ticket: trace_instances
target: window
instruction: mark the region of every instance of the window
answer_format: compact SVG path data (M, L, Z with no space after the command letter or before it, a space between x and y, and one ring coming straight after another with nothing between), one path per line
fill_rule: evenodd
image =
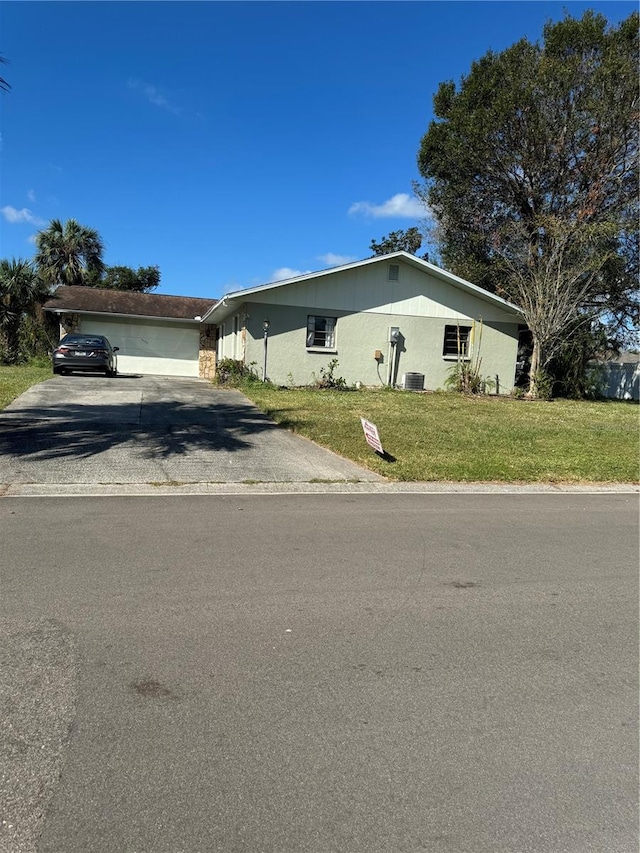
M335 347L335 334L336 318L308 315L306 344L307 348L327 348L331 349Z
M444 335L443 356L469 358L469 349L471 326L446 325Z
M399 264L390 264L388 268L388 281L399 281L399 268L400 270Z

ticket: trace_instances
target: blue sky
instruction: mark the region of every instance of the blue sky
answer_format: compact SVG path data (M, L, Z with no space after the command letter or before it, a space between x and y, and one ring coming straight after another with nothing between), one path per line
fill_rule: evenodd
M562 19L564 8L576 17L591 7L616 24L637 8L636 2L229 2L3 2L0 7L0 53L10 61L0 71L13 88L1 96L0 257L32 257L34 234L52 218L73 219L98 230L106 246L107 265L160 266L162 278L158 292L206 297L369 256L369 242L397 229L419 225L424 213L412 195L418 145L432 117L432 97L441 81L460 78L489 48L499 52L523 36L539 40L545 21Z

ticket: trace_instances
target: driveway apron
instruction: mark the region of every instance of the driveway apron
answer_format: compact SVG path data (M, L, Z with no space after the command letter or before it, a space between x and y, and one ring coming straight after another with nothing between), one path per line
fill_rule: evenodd
M383 478L275 425L238 391L217 389L204 380L149 376L125 376L112 379L74 375L53 378L30 389L0 413L0 484L144 484L282 482L308 482L316 480L381 482Z

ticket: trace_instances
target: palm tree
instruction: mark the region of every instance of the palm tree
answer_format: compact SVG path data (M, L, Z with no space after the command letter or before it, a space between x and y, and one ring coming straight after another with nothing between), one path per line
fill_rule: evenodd
M7 363L15 363L19 356L19 340L20 326L24 315L34 312L37 306L42 304L50 294L50 288L39 275L31 262L23 259L1 259L0 264L0 329L5 341L5 359Z
M57 219L53 219L47 228L36 235L35 242L37 248L35 263L43 278L55 286L62 285L85 285L91 277L100 277L104 269L102 258L104 247L101 239L97 231L82 225L72 218L63 223Z
M4 79L0 77L0 90L7 92L11 89L11 85ZM8 61L4 56L0 55L0 64L6 64Z

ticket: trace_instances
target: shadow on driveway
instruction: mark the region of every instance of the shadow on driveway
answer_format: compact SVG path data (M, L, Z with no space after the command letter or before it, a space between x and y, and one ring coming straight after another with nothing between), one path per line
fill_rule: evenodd
M216 389L205 381L166 377L116 378L74 376L55 378L30 389L0 414L0 482L62 483L230 482L258 481L271 482L307 481L313 479L382 479L358 466L278 427L237 391Z
M95 456L120 445L134 441L140 443L140 452L148 457L182 455L204 450L233 452L251 446L247 438L263 431L278 429L269 419L248 405L238 405L236 401L217 401L206 407L171 401L160 401L141 404L117 403L111 405L107 415L104 406L90 405L82 407L62 404L53 408L46 419L38 419L38 413L25 409L18 415L0 416L0 454L20 457L37 455L42 459L71 457L84 458Z

